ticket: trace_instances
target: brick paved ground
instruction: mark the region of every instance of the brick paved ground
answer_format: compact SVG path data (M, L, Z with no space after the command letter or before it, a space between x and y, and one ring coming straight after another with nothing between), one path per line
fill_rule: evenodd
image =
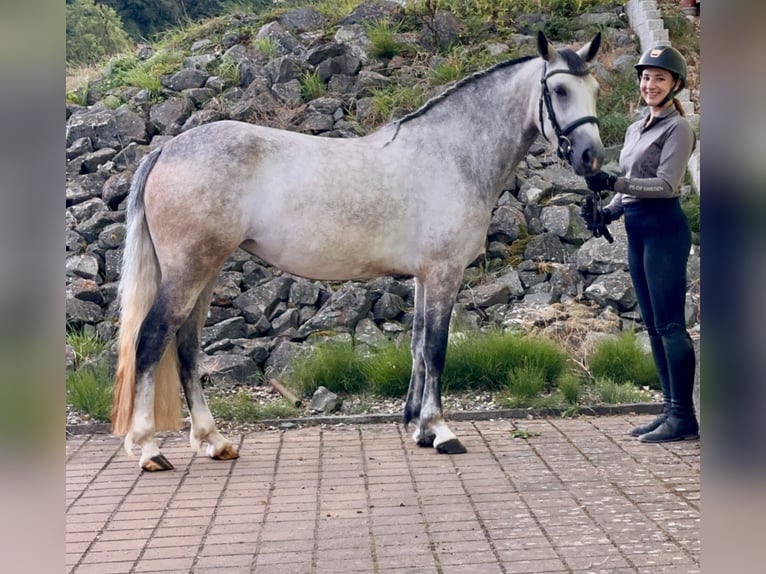
M470 452L453 458L414 446L400 424L298 428L287 431L262 431L231 438L240 444L241 458L230 462L214 461L190 451L186 437L175 433L163 438L163 451L176 467L175 472L139 473L138 459L126 456L118 439L107 435L73 436L67 442L67 574L144 573L288 574L317 573L455 574L604 572L700 573L700 442L645 445L625 434L632 424L649 419L649 415L546 420L453 422L452 426Z

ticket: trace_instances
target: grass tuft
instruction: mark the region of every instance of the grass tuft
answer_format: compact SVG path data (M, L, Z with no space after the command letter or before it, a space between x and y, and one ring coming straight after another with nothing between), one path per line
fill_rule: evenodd
M639 346L635 334L631 331L625 331L616 339L603 341L598 344L588 359L590 371L594 379L610 379L619 383L632 383L638 387L647 386L654 389L660 389L660 383L652 355L643 351Z
M113 391L112 376L109 368L104 363L94 363L77 369L68 375L66 381L66 402L82 413L86 414L96 421L108 421L110 417Z
M243 389L239 389L235 395L227 397L220 397L210 398L209 407L213 416L219 418L240 423L252 423L267 419L291 418L299 415L299 410L286 400L264 405L259 405L253 401L251 396Z

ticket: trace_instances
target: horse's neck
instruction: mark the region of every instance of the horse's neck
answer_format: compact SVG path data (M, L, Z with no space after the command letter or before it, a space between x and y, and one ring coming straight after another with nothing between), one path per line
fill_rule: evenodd
M430 149L439 156L441 161L458 166L486 195L489 202L494 202L516 166L528 151L537 134L535 116L539 94L539 60L532 60L512 68L500 69L455 92L421 116L401 124L391 145L400 145L417 149L422 153Z

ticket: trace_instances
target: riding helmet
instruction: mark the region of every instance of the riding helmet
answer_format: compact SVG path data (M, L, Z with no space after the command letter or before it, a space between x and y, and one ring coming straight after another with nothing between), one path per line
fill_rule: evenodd
M683 89L686 84L687 70L687 66L684 58L679 51L670 46L659 45L646 51L641 57L638 63L634 66L640 79L643 69L647 67L654 67L664 69L670 72L680 79L681 83L679 90Z

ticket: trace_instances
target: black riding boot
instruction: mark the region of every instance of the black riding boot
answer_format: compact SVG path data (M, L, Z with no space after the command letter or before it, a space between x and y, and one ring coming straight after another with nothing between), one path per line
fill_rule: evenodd
M650 344L655 365L657 369L663 395L664 403L663 412L650 422L640 426L635 427L628 432L632 437L638 437L654 430L662 424L667 418L671 410L671 401L669 377L667 361L661 336L653 329L649 329L649 336Z
M671 408L666 420L654 430L638 437L641 442L652 443L658 443L685 440L699 439L699 428L694 408L693 397L694 378L696 365L693 344L684 326L672 324L659 330L666 358L670 390Z

